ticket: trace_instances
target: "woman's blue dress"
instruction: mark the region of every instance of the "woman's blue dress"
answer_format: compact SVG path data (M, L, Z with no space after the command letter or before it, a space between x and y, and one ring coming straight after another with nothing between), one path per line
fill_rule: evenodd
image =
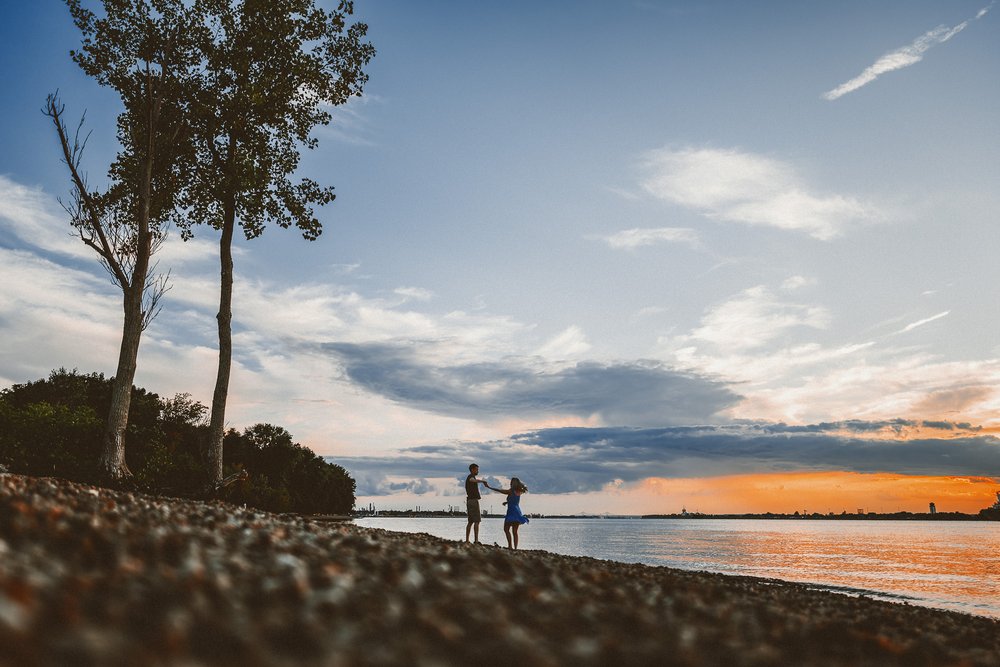
M510 523L527 524L529 520L522 512L520 506L520 496L512 492L508 496L507 505L507 509L505 517L505 523Z

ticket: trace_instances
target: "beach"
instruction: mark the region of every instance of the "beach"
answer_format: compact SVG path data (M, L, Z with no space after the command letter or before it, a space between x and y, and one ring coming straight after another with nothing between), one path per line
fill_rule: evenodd
M472 546L423 534L405 534L211 503L112 491L58 480L0 474L0 665L444 665L516 661L517 665L1000 665L1000 622L986 618L812 590L807 585L628 564L528 550L514 552L493 546Z

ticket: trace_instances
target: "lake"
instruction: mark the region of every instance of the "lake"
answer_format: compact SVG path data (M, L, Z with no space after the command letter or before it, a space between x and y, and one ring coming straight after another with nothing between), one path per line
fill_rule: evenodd
M582 519L538 518L520 529L520 547L616 561L812 583L821 589L1000 618L1000 522L990 522L710 519ZM356 524L403 532L421 532L449 539L464 540L465 518L391 518L371 517L355 520ZM481 528L481 541L506 545L500 518L484 519Z

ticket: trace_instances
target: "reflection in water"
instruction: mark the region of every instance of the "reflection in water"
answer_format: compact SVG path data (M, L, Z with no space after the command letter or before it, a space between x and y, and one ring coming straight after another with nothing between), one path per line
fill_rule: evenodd
M680 568L814 583L823 588L1000 618L1000 522L975 522L766 520L742 520L536 519L521 532L522 548L542 549L557 553ZM358 524L406 532L424 532L451 539L464 539L465 519L411 519L373 518L358 520ZM487 519L481 527L483 542L503 541L501 522Z

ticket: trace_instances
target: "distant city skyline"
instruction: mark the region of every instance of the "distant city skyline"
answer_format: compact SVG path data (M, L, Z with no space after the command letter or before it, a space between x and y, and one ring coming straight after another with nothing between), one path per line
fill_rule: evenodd
M377 50L365 96L339 109L302 161L302 174L336 187L338 199L320 212L325 233L312 243L274 225L254 242L236 241L233 374L227 418L235 429L266 421L287 428L297 441L345 466L358 481L358 504L397 507L458 505L469 461L501 483L516 475L529 485L525 511L547 513L789 512L806 507L838 512L858 507L973 512L990 505L1000 484L1000 261L1000 22L1000 10L985 0L806 3L671 2L431 3L357 0L355 8ZM87 248L73 236L59 202L69 184L49 121L39 112L47 94L59 90L70 120L85 113L91 136L84 162L96 187L115 152L116 96L83 75L67 55L81 40L62 2L9 4L0 11L0 82L5 102L0 130L0 387L39 379L58 367L114 373L120 329L120 296ZM187 244L173 231L158 259L173 278L160 315L144 334L136 383L165 397L182 391L209 405L216 367L217 236L201 228Z

